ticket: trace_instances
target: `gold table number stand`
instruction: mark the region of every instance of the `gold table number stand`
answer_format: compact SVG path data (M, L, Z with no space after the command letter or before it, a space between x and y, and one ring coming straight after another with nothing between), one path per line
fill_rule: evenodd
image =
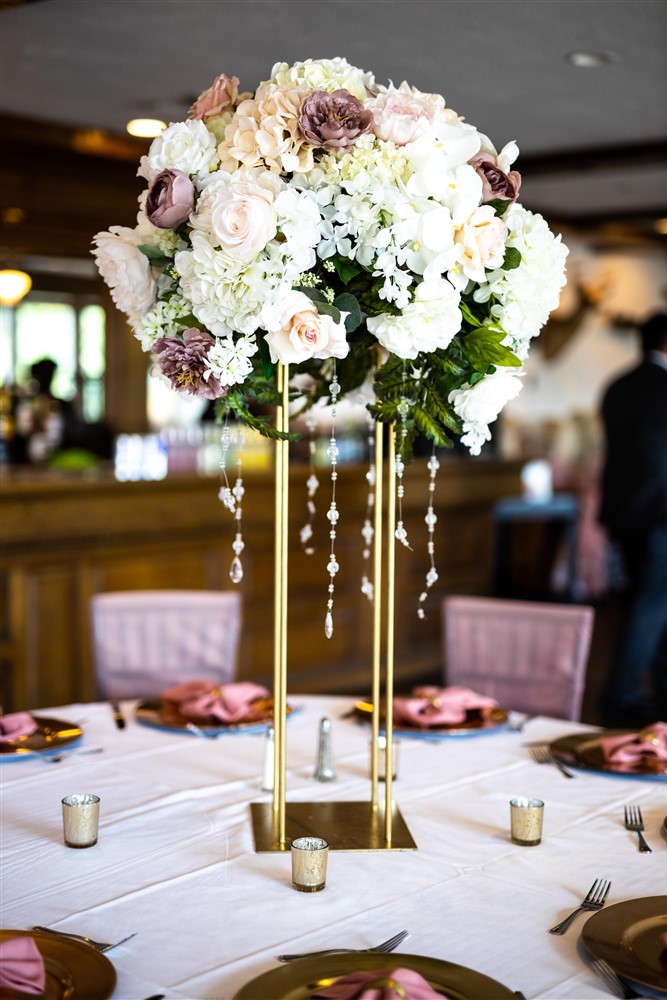
M374 592L373 619L371 801L309 802L286 802L287 603L288 553L289 441L276 441L275 517L274 718L275 745L273 794L271 802L255 802L250 805L256 853L289 851L292 839L303 836L316 836L327 840L332 851L414 850L417 846L393 798L392 767L386 768L384 801L378 795L378 742L380 720L382 624L383 456L383 424L377 422L375 432L375 452L376 474L374 524ZM393 738L394 635L396 453L394 428L392 424L389 429L387 526L385 720L387 760L392 761ZM287 366L278 365L278 388L282 401L277 410L277 429L283 432L289 431L289 372Z

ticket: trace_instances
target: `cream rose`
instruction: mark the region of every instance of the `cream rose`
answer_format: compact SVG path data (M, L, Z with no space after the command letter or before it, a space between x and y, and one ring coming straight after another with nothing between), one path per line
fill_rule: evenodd
M493 207L484 205L476 209L463 225L456 233L455 241L463 249L460 261L461 268L467 278L482 283L486 280L485 269L493 269L501 267L505 253L505 247L508 236L507 226L495 213Z
M255 259L277 232L276 216L273 189L256 182L248 170L246 177L242 174L234 176L222 175L208 186L200 199L195 216L191 220L194 228L210 234L212 244L221 248L228 257L239 263L247 263Z
M95 247L92 251L100 274L109 287L113 301L133 322L137 322L152 306L155 300L156 288L148 258L136 248L141 241L135 230L120 226L114 226L108 231L98 233L94 238Z
M371 110L373 115L373 131L380 140L389 141L401 147L430 132L435 119L444 108L444 99L438 95L423 94L410 88L405 81L399 88L390 87L382 90L377 97L366 101L364 106Z
M350 349L346 337L343 313L340 323L336 323L331 316L319 314L316 306L303 292L289 291L276 306L265 307L261 318L267 330L266 341L269 346L272 363L296 364L312 358L325 359L332 357L345 358Z

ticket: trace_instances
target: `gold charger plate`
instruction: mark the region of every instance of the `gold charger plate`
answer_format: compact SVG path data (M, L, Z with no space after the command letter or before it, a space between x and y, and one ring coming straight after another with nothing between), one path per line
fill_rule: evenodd
M11 930L0 930L0 942L18 936L29 936L33 938L44 960L46 975L46 984L44 993L40 995L44 1000L108 1000L115 988L117 979L115 968L106 956L86 944L56 935L33 931ZM26 994L20 994L14 991L7 991L3 996L25 998Z
M553 741L550 745L551 752L565 763L595 771L660 780L667 780L667 765L647 761L637 765L610 763L605 761L600 741L600 737L617 736L632 732L631 730L606 730L602 732L593 732L572 734Z
M12 740L0 743L0 757L11 758L32 755L61 748L83 737L83 730L72 723L51 718L34 715L34 720L37 724L37 729L31 734Z
M358 971L370 971L389 968L408 968L421 974L433 989L454 1000L516 1000L516 995L505 986L485 975L463 966L424 956L395 953L390 955L373 953L360 953L326 957L299 959L262 974L243 986L235 995L233 1000L265 1000L270 997L274 1000L307 1000L315 990L332 985L336 978Z
M586 948L594 958L604 959L618 975L642 986L667 993L667 951L659 938L667 929L667 895L634 899L607 906L592 915L583 926L582 939Z
M193 722L180 714L175 703L166 702L161 698L143 700L135 709L135 716L138 722L163 730L188 732L188 723ZM252 703L247 720L230 724L214 720L207 722L197 722L197 727L205 733L216 735L224 733L264 731L273 720L273 698L261 698ZM285 713L289 715L294 709L287 704Z
M507 724L510 713L502 708L498 707L491 709L487 715L483 715L480 710L469 710L465 721L460 723L427 727L411 726L404 724L394 724L393 729L394 733L413 738L430 739L438 739L457 736L470 736L495 731ZM363 701L356 701L354 708L354 714L365 721L369 721L373 711L373 706L371 702ZM381 712L380 724L383 725L384 712Z

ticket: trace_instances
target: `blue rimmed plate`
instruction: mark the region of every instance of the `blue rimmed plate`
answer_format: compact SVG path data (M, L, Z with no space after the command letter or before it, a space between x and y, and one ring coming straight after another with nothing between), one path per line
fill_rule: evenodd
M36 730L25 736L12 740L0 742L0 761L15 760L38 756L47 756L64 748L75 745L83 736L83 730L73 723L42 716L34 715L33 719L37 724Z
M253 703L247 720L234 723L213 722L207 723L197 722L195 732L210 736L218 736L226 734L249 734L265 732L273 721L273 699L262 698ZM135 717L139 723L162 731L191 733L189 726L192 721L180 715L175 706L158 698L143 700L136 706ZM286 708L288 718L297 710L288 704Z
M483 716L478 712L469 712L465 722L450 725L434 726L427 728L394 724L393 729L394 734L403 738L417 739L428 741L439 741L444 739L472 737L494 733L506 729L509 719L509 712L504 709L498 707L490 710L488 714ZM364 701L357 701L354 707L354 713L358 719L369 722L373 711L372 703Z

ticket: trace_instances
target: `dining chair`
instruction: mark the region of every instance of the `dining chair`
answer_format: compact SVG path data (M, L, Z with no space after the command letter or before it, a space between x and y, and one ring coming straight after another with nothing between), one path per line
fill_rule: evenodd
M448 596L443 599L443 645L445 677L448 685L463 685L496 699L502 707L532 714L545 715L579 721L594 619L594 608L584 605L563 605L529 601L467 596Z
M95 674L100 698L155 697L170 685L192 677L222 683L234 680L242 616L242 595L236 591L145 590L101 593L91 597L91 613Z

